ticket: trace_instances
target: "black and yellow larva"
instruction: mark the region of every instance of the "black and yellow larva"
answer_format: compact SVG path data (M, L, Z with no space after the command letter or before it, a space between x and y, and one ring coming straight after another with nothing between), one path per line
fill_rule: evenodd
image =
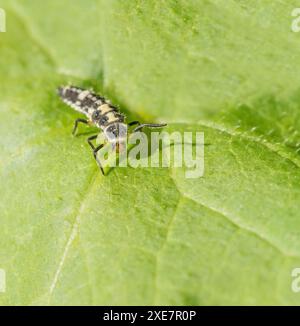
M85 115L87 119L79 118L75 120L73 131L73 135L75 136L79 123L90 124L94 125L102 130L107 141L115 145L117 145L126 140L127 136L127 130L128 126L138 125L132 132L141 131L143 127L158 128L166 126L165 124L146 123L142 124L138 121L133 121L127 124L125 122L125 116L119 112L119 110L106 99L90 90L75 86L60 86L58 89L58 94L63 101L65 103L77 111ZM92 148L94 157L102 173L105 174L100 161L97 157L97 152L103 147L105 143L95 147L92 141L98 137L98 134L88 137L87 142Z

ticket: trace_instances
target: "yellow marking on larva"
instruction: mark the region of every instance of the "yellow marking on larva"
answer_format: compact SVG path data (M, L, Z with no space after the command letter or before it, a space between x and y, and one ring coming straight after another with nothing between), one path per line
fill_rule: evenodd
M87 113L89 114L90 118L95 110L92 108L88 108L88 112Z
M114 122L114 121L118 121L118 117L116 117L115 112L110 112L106 114L107 118L108 118L107 123Z
M86 91L83 91L79 94L78 99L82 101L90 92L88 90L84 90Z
M62 95L64 96L67 90L68 90L71 88L68 86L64 87L62 89Z
M102 115L112 110L112 109L109 105L105 103L105 104L100 105L98 109L101 111L101 115Z

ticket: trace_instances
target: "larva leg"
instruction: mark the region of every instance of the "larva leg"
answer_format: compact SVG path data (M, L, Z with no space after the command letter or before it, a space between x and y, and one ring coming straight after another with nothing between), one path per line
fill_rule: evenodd
M84 119L76 119L74 125L72 133L74 136L78 128L78 124L81 123L88 124L88 121Z
M102 144L96 147L93 145L92 140L95 140L98 136L99 135L94 135L90 137L87 140L88 144L89 144L93 151L93 155L103 175L105 175L104 172L103 168L100 161L97 157L97 152L105 145L103 144Z
M105 145L103 144L100 145L93 150L93 154L96 161L103 175L105 175L104 172L102 165L100 161L97 156L97 152Z
M166 126L168 124L158 124L146 123L144 124L139 124L133 131L133 133L138 131L143 130L141 129L145 127L152 128L161 128Z

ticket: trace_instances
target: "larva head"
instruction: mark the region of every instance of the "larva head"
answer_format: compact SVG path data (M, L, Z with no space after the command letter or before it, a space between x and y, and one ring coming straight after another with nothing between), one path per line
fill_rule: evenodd
M116 122L107 126L104 130L104 133L107 139L110 143L122 142L126 140L127 138L127 125L123 123Z

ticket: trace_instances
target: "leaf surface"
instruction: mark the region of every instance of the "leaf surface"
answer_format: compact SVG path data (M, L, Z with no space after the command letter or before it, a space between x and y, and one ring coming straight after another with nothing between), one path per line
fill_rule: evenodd
M59 305L144 305L161 304L165 305L278 304L299 304L299 294L291 292L291 270L300 266L300 175L299 100L300 68L297 54L300 49L299 35L290 31L292 6L279 1L138 1L78 1L1 1L0 6L7 11L7 33L0 33L0 220L1 224L0 249L0 267L6 271L7 283L5 293L0 293L0 303L14 305L50 304ZM205 173L201 179L185 179L185 168L115 168L106 178L100 174L83 136L71 137L72 122L79 116L59 101L55 93L56 86L70 82L83 86L94 88L114 100L132 118L140 117L144 120L168 122L167 131L203 131L205 135Z

